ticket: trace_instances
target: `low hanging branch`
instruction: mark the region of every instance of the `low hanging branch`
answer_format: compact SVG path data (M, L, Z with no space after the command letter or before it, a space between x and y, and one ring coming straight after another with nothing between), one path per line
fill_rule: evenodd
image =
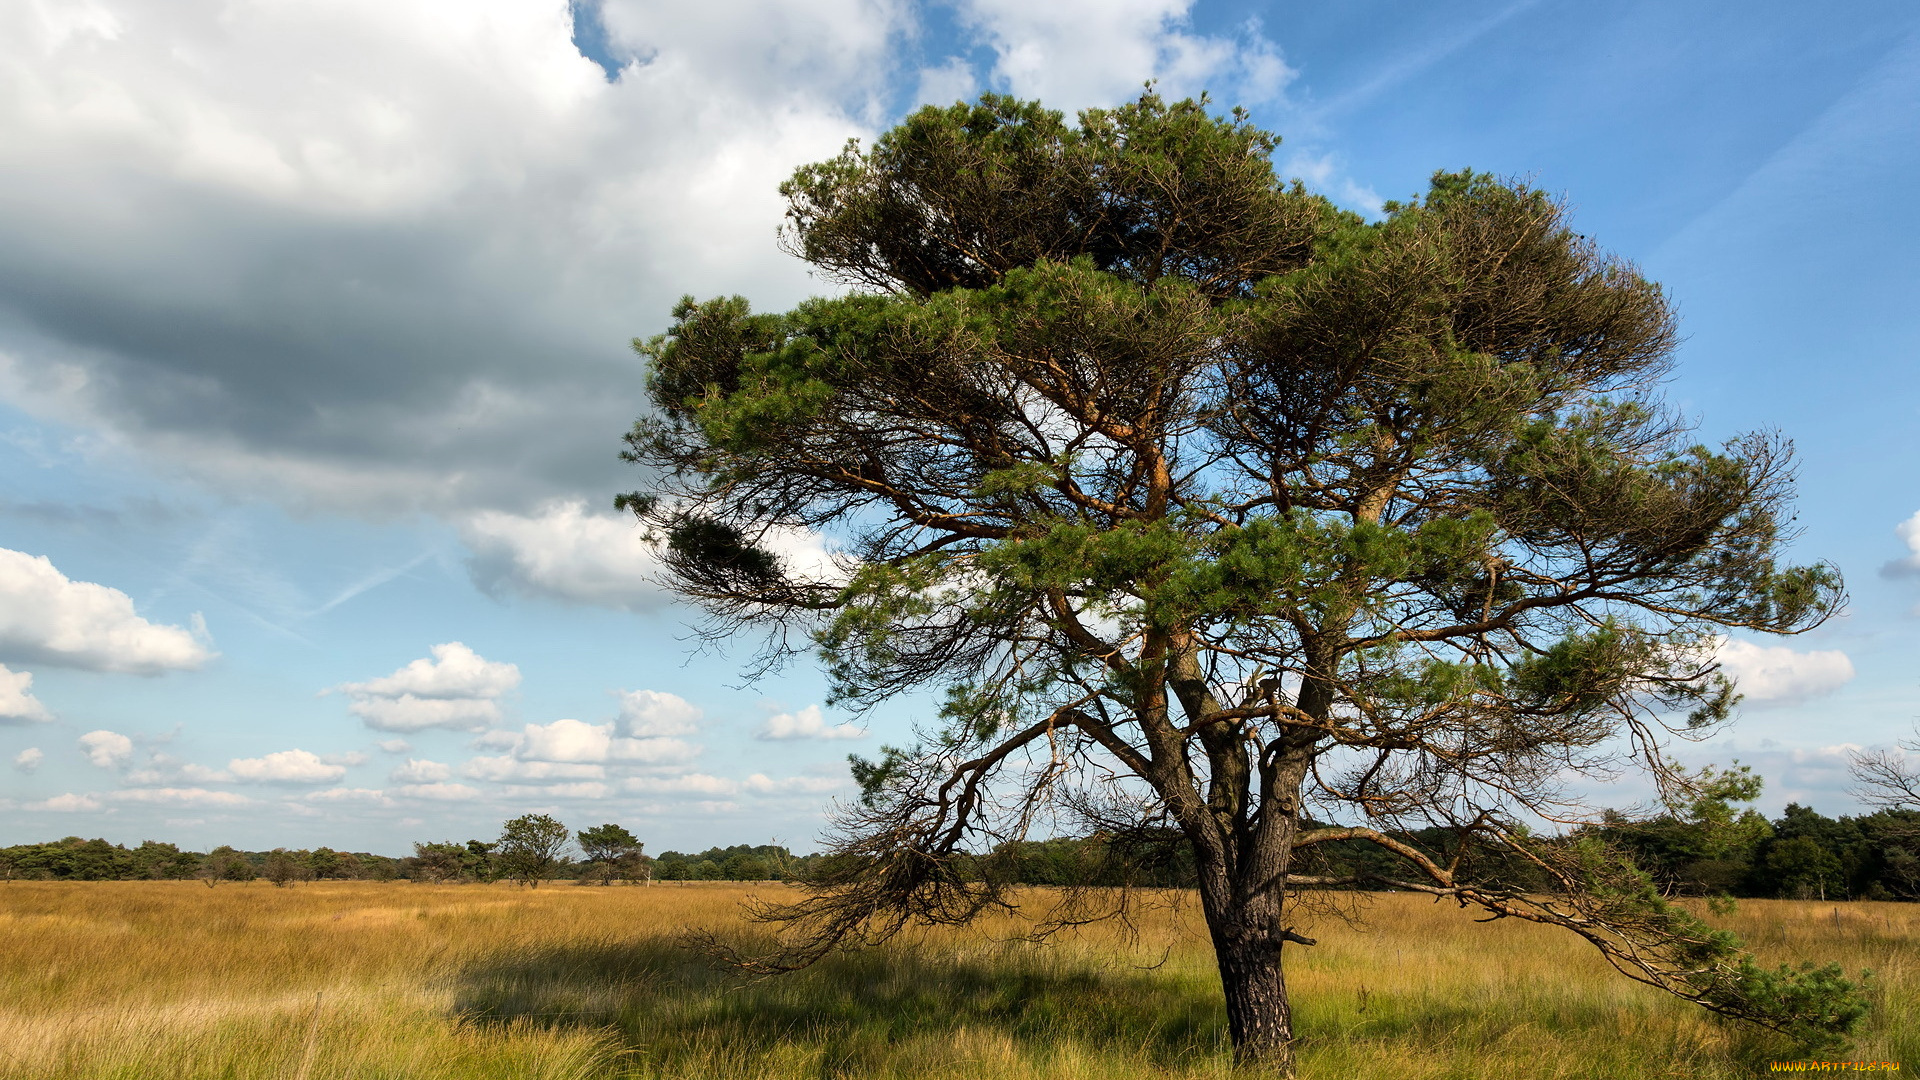
M1362 874L1339 879L1295 876L1289 882L1296 887L1341 884L1384 887L1428 894L1487 911L1490 919L1511 917L1569 930L1592 944L1613 967L1631 979L1692 1001L1720 1015L1768 1028L1809 1046L1833 1046L1835 1033L1849 1030L1869 1008L1836 966L1762 969L1729 932L1716 930L1660 894L1649 878L1619 852L1592 836L1570 842L1544 843L1494 829L1475 830L1491 843L1520 857L1551 881L1554 888L1537 892L1495 889L1457 883L1455 869L1439 865L1411 845L1370 829L1321 829L1301 843L1355 838L1382 845L1426 874L1425 882Z

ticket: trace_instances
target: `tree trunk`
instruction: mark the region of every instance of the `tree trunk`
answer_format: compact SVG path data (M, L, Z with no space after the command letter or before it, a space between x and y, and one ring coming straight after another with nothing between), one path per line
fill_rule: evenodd
M1224 867L1205 865L1203 856L1200 893L1221 980L1236 1065L1288 1080L1295 1076L1291 1008L1283 970L1281 912L1283 897L1277 891L1245 895L1233 887Z
M1214 926L1212 933L1236 1063L1244 1067L1251 1066L1278 1077L1291 1078L1295 1075L1291 1010L1283 970L1281 942L1263 928L1228 924Z

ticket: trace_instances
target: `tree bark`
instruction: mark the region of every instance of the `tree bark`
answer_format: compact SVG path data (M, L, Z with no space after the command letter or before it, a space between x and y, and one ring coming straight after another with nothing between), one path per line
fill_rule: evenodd
M1291 1007L1283 970L1282 946L1287 939L1306 941L1287 932L1282 925L1283 891L1272 888L1244 890L1236 886L1228 865L1209 862L1199 850L1200 894L1221 981L1236 1065L1288 1080L1295 1076Z
M1291 1009L1283 969L1281 941L1266 929L1230 924L1211 927L1236 1064L1290 1080L1295 1074Z

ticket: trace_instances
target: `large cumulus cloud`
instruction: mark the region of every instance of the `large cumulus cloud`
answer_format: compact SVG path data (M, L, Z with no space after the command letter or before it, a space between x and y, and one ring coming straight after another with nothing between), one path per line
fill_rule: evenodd
M433 645L430 657L416 659L387 676L334 688L348 695L350 711L376 730L413 732L434 728L478 731L503 717L499 700L519 685L521 674L516 664L487 660L459 641Z
M1714 657L1725 673L1733 679L1747 702L1758 704L1794 704L1835 692L1854 678L1855 670L1848 654L1837 650L1798 651L1786 646L1771 646L1738 639L1723 638L1719 641Z
M69 579L45 557L0 548L0 659L45 663L88 670L148 674L199 667L213 656L202 635L181 627L153 623L138 615L130 597L111 586ZM14 674L10 705L0 705L0 712L31 713L30 677L23 682Z
M920 9L899 0L748 0L722 5L546 0L340 0L241 5L212 1L71 0L0 8L0 401L71 425L228 492L310 509L376 516L425 510L460 529L481 587L640 610L658 603L627 525L605 515L608 494L633 482L615 457L618 436L642 405L640 366L624 343L662 328L678 295L742 292L764 308L780 308L821 287L773 243L783 208L776 186L798 164L832 155L848 136L871 136L923 92L948 97L994 86L1072 107L1127 98L1150 76L1176 94L1210 87L1240 102L1276 97L1292 74L1256 27L1226 38L1191 31L1188 0L1138 0L1055 11L992 0L964 0L951 10L964 35L947 56L918 54ZM571 9L598 15L591 60L580 54Z
M615 439L640 404L638 369L623 343L660 326L679 292L745 291L779 304L808 290L801 268L774 250L778 182L796 163L828 155L862 124L900 14L875 3L758 3L656 25L606 12L631 63L613 84L574 48L566 2L228 4L205 1L163 6L96 0L73 5L9 5L0 29L0 391L16 403L161 452L223 486L353 512L524 506L557 492L612 490L619 481Z

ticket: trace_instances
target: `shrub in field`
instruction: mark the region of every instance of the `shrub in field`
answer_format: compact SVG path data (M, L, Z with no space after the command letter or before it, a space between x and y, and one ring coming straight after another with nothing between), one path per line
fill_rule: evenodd
M277 848L267 854L262 866L261 875L277 887L284 887L306 876L307 871L295 857L284 848Z
M227 845L221 845L211 850L202 860L194 876L203 881L211 888L221 882L241 882L252 881L256 876L255 868L243 853Z

